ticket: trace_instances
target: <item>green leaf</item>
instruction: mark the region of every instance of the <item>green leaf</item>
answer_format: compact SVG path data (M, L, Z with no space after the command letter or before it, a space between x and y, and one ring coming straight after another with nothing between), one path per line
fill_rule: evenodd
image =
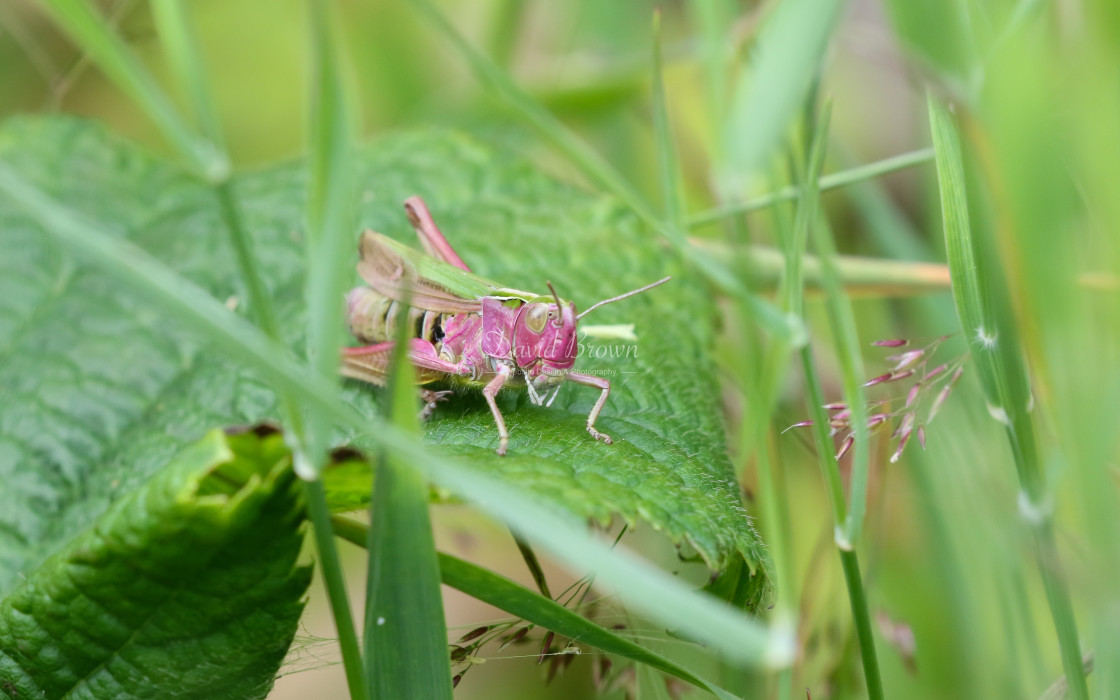
M635 322L638 344L587 347L576 368L612 373L613 391L598 425L617 440L611 447L595 442L583 429L595 392L566 386L550 408L534 408L522 393L498 397L512 434L508 458L496 458L497 433L482 396L468 392L443 405L426 428L426 441L581 518L650 522L676 542L690 542L715 570L739 556L759 573L760 545L745 515L724 447L718 385L710 358L715 312L703 284L652 242L650 232L613 200L557 184L509 153L496 153L457 133L426 131L394 135L354 154L363 191L359 223L414 245L414 237L400 204L408 195L421 194L459 254L481 274L513 287L542 290L547 279L580 307L672 273L673 283L593 313L593 323ZM6 486L0 497L0 590L57 544L83 529L115 496L134 487L183 445L214 425L253 422L279 414L273 390L253 372L234 365L96 271L77 263L7 205L1 211L0 263L5 284L0 380L12 399L0 405L0 474ZM230 305L243 296L212 192L175 167L151 158L82 122L53 119L12 121L0 131L0 155L27 178L107 230L118 232ZM233 184L285 334L294 349L303 346L303 169L297 163L241 176ZM361 410L374 416L382 391L350 381L344 395ZM765 593L765 576L754 576L752 607ZM587 352L624 355L589 359Z
M247 433L230 437L213 430L201 441L185 449L143 486L118 500L94 524L34 570L0 602L0 698L77 697L264 698L295 634L311 569L296 565L302 542L302 498L280 435Z

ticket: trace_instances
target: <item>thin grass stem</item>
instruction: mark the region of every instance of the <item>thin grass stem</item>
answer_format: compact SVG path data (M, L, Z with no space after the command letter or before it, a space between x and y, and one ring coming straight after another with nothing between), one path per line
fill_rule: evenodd
M870 621L870 612L862 581L862 579L856 551L840 549L839 553L844 574L860 649L861 660L870 700L882 700L885 695L878 664L877 654Z
M914 151L820 177L818 181L818 189L822 192L840 188L871 179L893 172L933 161L933 150L929 148ZM764 194L746 201L730 203L690 215L685 221L687 228L694 228L718 222L726 218L767 208L779 203L796 200L799 196L803 187L791 185L770 193Z
M330 510L326 500L325 491L322 480L303 480L304 490L319 557L319 569L322 575L339 637L344 669L351 700L365 700L369 698L359 642L353 622L352 612L346 590L345 579L335 542ZM341 621L350 621L346 625Z

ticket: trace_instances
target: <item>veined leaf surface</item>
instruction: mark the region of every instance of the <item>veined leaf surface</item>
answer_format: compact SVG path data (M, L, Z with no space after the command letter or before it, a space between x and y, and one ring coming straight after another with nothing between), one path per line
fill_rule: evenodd
M533 407L525 394L503 394L499 401L511 432L509 457L496 458L497 432L481 395L461 395L441 407L426 428L426 441L543 495L559 508L595 520L646 521L678 543L688 541L715 570L738 556L761 573L762 549L743 509L725 450L718 386L710 356L715 311L704 286L616 201L555 182L512 154L496 151L461 133L419 130L385 137L360 152L361 228L374 228L419 249L401 204L407 196L422 195L447 238L477 274L516 289L547 291L546 280L581 308L670 274L671 284L594 312L593 323L635 323L638 343L585 344L576 369L607 374L614 388L597 426L616 440L610 447L590 439L583 426L597 392L567 385L550 408ZM0 386L6 398L0 409L0 594L66 540L83 531L109 503L132 490L182 448L215 426L250 423L278 416L275 394L249 367L234 365L161 317L158 309L125 293L104 275L75 261L11 207L0 203ZM129 238L239 311L245 304L214 193L175 166L119 141L89 123L68 119L23 119L0 127L0 156L39 187L102 226ZM297 162L241 175L233 183L293 353L302 352L307 312L303 304L303 169ZM347 381L346 398L372 414L383 395L377 388ZM757 575L748 603L757 604L766 589L765 575ZM332 492L350 508L362 494L346 494L345 486ZM362 435L340 434L337 443L370 444ZM361 283L353 267L339 272Z

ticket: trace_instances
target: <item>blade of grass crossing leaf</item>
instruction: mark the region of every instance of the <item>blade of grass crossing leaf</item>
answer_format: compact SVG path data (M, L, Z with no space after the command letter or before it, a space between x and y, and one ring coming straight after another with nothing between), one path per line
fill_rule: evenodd
M228 159L214 144L201 137L190 128L163 91L135 55L85 0L43 0L53 17L107 76L140 105L185 160L190 168L211 182L221 181L228 177L230 166Z
M480 470L434 456L411 437L375 416L365 416L340 401L333 383L292 360L283 348L193 284L134 245L105 233L96 223L79 219L61 205L27 184L9 167L0 161L0 190L43 225L44 230L77 256L105 270L115 280L126 285L237 360L248 363L275 386L287 388L344 427L375 436L378 443L435 482L466 499L540 544L575 571L595 570L598 581L614 589L621 600L654 621L708 645L727 660L740 665L780 667L791 662L795 648L791 630L770 630L733 608L694 591L669 574L623 550L612 548L592 535L583 523L562 515L525 490L499 480Z
M729 699L735 697L679 665L627 639L588 620L577 613L552 600L488 570L448 554L438 552L439 579L447 585L519 618L605 652L633 659L707 690L721 698ZM336 533L341 537L359 546L367 547L367 526L348 517L335 515L332 520Z
M370 698L452 698L452 680L440 583L440 574L429 514L429 489L423 474L384 452L377 457L371 502L367 544L369 565L367 583L364 647ZM389 388L388 419L405 433L419 435L414 371L407 357L409 324L400 323L397 330ZM407 317L407 303L401 311Z
M745 189L752 174L765 167L767 158L777 149L810 90L844 3L840 0L785 0L777 5L759 33L750 69L742 71L734 90L728 118L723 131L723 160L717 164L722 191L727 199L734 198Z
M663 65L661 45L661 14L659 9L653 13L653 48L652 103L654 130L657 145L658 165L660 177L665 219L676 227L680 227L683 221L684 203L678 161L669 118L663 75Z
M198 123L205 135L227 160L220 124L209 90L191 23L182 0L156 0L153 4L153 17L160 33L165 52L176 76L187 96ZM258 272L251 239L246 230L229 179L225 177L214 182L221 212L227 226L236 258L248 291L250 311L257 322L271 338L279 339L279 328L276 321L273 306Z
M308 351L310 362L323 377L336 378L339 359L338 350L343 344L343 299L350 276L341 273L346 267L349 252L354 244L355 211L352 161L353 121L343 83L336 49L339 44L329 3L313 0L310 4L313 61L309 142L309 188L306 217L309 270L307 281L308 327ZM312 415L309 430L309 450L316 456L326 451L326 425L317 425Z
M345 266L345 252L352 235L353 198L350 160L351 126L335 52L337 42L331 26L330 3L310 0L313 82L310 92L309 188L307 210L307 287L308 323L307 346L310 363L318 375L332 382L337 397L338 348L342 345L342 302L347 276L339 273ZM320 564L339 638L350 697L365 699L373 679L367 677L349 603L345 581L329 521L329 511L320 475L333 421L327 412L311 411L307 413L306 452L295 464L296 471L307 483L308 509L313 523Z
M464 58L478 79L512 107L529 123L550 141L592 180L614 193L644 221L661 235L724 292L742 299L749 305L756 320L771 333L788 337L797 347L808 339L800 320L781 313L769 302L751 293L737 276L717 259L689 244L682 228L657 216L655 211L630 183L575 134L523 91L495 64L472 47L428 0L418 0L417 5L447 40Z
M946 108L930 94L927 98L935 151L946 245L956 306L989 403L989 413L1005 426L1020 481L1020 512L1032 533L1042 580L1057 633L1071 698L1088 698L1088 688L1083 672L1079 636L1068 589L1054 540L1051 494L1042 473L1030 407L1030 387L997 260L993 252L972 234L963 154L956 124Z

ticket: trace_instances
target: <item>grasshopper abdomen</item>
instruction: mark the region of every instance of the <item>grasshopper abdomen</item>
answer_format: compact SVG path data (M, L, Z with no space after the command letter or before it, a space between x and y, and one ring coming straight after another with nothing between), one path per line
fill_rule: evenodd
M403 302L388 298L369 287L359 287L352 290L347 296L349 331L358 339L364 342L373 344L387 342L397 337L397 325L405 307ZM452 315L413 307L407 311L408 335L438 345L443 339L443 322Z

